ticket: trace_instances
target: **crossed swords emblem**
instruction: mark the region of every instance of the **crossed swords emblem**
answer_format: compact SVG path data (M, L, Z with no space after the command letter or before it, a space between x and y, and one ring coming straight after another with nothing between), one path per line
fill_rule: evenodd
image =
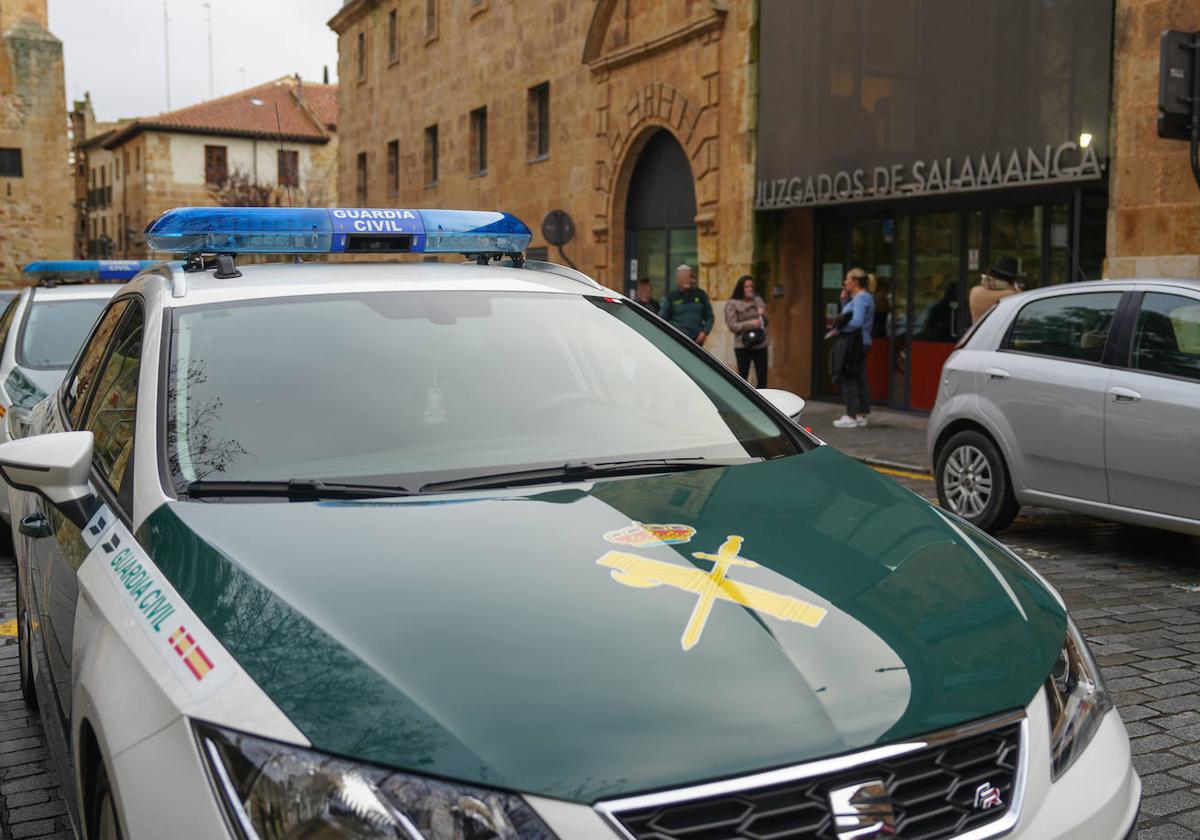
M608 551L596 563L611 569L611 577L620 584L635 588L651 588L664 585L697 595L697 600L681 638L682 649L686 652L698 644L715 602L720 601L735 603L781 620L817 628L826 615L827 610L800 599L784 595L731 579L727 576L734 566L757 568L757 563L739 556L744 537L729 535L716 553L694 552L693 557L713 563L712 569L707 572L620 551Z

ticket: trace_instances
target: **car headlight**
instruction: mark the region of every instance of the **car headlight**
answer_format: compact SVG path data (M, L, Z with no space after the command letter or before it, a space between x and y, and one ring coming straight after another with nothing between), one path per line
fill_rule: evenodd
M432 779L359 763L197 722L194 731L232 822L248 840L320 840L324 838L434 840L555 840L555 836L521 798L512 794Z
M1068 619L1067 635L1046 687L1050 708L1052 758L1052 780L1057 780L1074 762L1084 750L1094 735L1106 713L1113 707L1099 670L1082 635L1072 620Z

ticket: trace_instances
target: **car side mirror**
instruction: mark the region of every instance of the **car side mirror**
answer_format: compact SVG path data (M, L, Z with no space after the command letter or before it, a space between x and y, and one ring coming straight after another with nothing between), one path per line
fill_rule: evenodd
M805 406L805 400L797 395L789 391L777 389L764 388L757 391L764 398L775 408L789 418L796 420Z
M12 487L37 493L54 505L69 519L81 529L85 526L94 512L96 501L89 487L89 480L93 449L93 433L88 430L37 435L0 444L0 473Z

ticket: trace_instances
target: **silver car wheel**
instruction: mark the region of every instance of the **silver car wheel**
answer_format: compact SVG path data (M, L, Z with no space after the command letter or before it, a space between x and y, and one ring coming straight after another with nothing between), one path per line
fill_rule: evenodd
M992 496L993 480L991 469L985 454L973 445L962 445L952 451L946 461L943 481L946 497L952 511L966 518L976 518L985 510Z

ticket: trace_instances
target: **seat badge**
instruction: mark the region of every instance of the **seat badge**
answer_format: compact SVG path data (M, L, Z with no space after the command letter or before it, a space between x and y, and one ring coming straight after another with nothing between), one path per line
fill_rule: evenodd
M974 800L974 808L977 810L989 810L995 807L1003 807L1004 805L1001 792L998 788L993 786L990 781L986 781L978 786L975 791Z
M692 557L713 563L711 570L706 573L700 570L621 551L608 551L596 563L611 569L611 577L620 584L634 588L651 588L664 585L696 595L696 602L681 638L681 647L687 652L698 643L716 602L721 601L734 603L783 621L799 623L811 628L819 627L827 613L827 609L802 600L731 579L727 576L736 567L756 568L759 564L738 555L744 541L742 536L729 535L716 554L695 551Z
M882 780L873 780L840 788L830 791L829 798L837 840L873 840L877 838L894 838L896 834L897 819L892 801Z

